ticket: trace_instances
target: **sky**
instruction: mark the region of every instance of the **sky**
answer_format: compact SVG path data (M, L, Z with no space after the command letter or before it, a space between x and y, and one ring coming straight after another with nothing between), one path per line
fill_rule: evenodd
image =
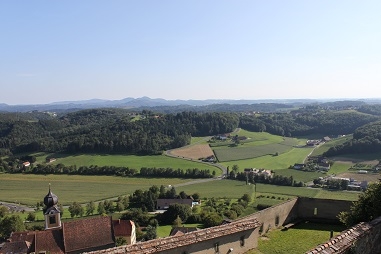
M101 1L92 0L40 1L5 0L0 2L0 103L14 104L41 104L62 101L70 101L94 99L118 100L128 97L136 98L145 96L170 100L179 99L290 99L381 98L381 1L335 0L308 1L304 0L233 0L205 0L181 1L177 0Z

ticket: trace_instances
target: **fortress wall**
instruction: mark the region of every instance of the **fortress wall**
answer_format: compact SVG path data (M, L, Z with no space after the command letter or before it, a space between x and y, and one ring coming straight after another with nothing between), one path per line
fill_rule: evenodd
M368 231L361 235L361 238L357 239L357 241L353 243L354 247L352 247L352 253L364 254L368 254L381 253L381 217L378 217L378 218L369 223L369 227L370 227Z
M339 222L337 217L340 212L345 211L349 211L352 201L337 200L323 199L310 198L300 197L298 200L297 211L298 209L298 215L299 219L306 220L311 220L311 221L315 220L321 222Z
M259 230L259 234L266 233L268 230L276 228L289 223L298 219L298 211L297 206L298 198L296 198L282 203L249 215L248 217L253 217L257 219L261 226Z

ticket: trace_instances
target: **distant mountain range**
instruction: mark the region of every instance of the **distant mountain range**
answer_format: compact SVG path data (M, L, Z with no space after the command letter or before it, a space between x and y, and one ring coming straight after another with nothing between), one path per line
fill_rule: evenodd
M197 100L167 100L159 98L153 99L148 97L134 98L129 97L119 100L107 100L97 99L74 101L63 101L46 104L14 105L0 104L0 111L13 112L45 111L51 111L58 112L94 108L102 108L106 107L117 108L145 108L164 107L181 106L185 108L199 107L217 104L244 105L273 103L276 104L300 105L318 103L324 103L338 101L348 101L350 99L279 99L257 100L239 100L219 99ZM381 99L351 99L350 101L368 103L372 104L381 103Z

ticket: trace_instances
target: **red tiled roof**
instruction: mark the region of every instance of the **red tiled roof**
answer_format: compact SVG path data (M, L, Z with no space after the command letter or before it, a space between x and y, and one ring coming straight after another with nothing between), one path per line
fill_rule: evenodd
M0 253L2 254L3 253L28 253L29 247L31 244L30 242L26 241L18 241L16 242L8 242L0 249Z
M114 220L112 221L114 229L114 233L115 237L131 236L133 226L134 222L130 220Z
M54 254L59 254L64 253L63 237L61 229L52 229L50 230L40 231L36 232L35 245L35 252L38 253L41 251L45 251Z
M69 252L94 248L100 247L112 244L115 244L115 241L112 228L112 221L111 217L102 216L89 219L78 220L64 223L62 228L64 240L65 252Z
M33 241L34 243L35 233L37 231L25 231L21 232L13 232L8 240L11 242L27 241L32 243Z

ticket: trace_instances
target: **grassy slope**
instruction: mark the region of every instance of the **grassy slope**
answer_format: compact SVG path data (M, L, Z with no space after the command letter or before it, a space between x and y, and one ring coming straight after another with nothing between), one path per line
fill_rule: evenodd
M340 145L352 139L353 135L347 135L345 136L340 138L334 139L328 142L327 142L320 146L315 149L312 154L314 156L320 155L329 150L329 148L333 147L334 146Z

